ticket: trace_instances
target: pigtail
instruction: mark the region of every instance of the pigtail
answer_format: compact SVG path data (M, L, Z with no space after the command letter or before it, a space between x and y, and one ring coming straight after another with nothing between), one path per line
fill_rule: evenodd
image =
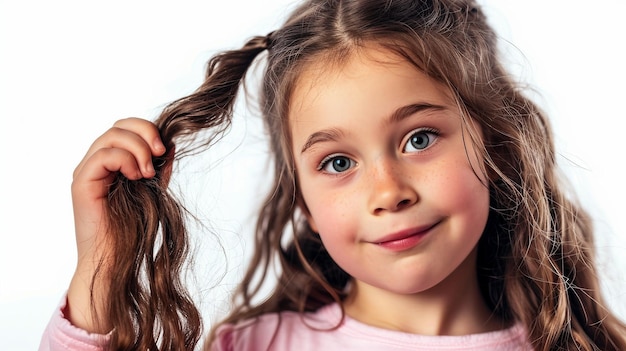
M192 350L200 339L202 326L200 315L185 287L181 276L189 249L188 236L184 218L185 210L167 189L173 161L216 141L230 127L235 99L247 71L257 55L268 47L266 37L254 37L242 49L224 52L214 57L209 61L204 83L192 94L168 105L155 122L160 131L162 140L168 151L154 162L157 174L154 178L137 181L130 181L120 174L110 188L108 216L109 232L108 246L112 248L105 267L101 263L98 274L107 273L101 278L108 282L108 299L109 305L105 307L104 316L114 328L111 339L110 348L114 350ZM202 140L195 140L195 136L202 130L209 130L208 135L202 134Z

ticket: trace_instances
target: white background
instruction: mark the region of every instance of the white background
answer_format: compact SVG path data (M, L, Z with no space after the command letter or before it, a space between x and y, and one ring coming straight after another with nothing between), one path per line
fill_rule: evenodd
M113 1L96 3L73 0L45 1L41 0L0 1L0 187L0 348L4 350L36 350L41 332L71 279L75 257L70 190L72 172L93 140L118 119L131 115L152 119L166 103L192 92L202 79L205 61L217 51L239 47L248 37L269 32L279 26L294 1L176 1ZM626 227L622 215L626 193L623 181L625 109L626 54L623 49L625 3L619 0L577 1L545 1L483 0L484 5L500 35L510 44L504 45L513 70L539 92L538 101L554 120L560 161L585 205L596 220L601 272L609 304L625 320ZM210 297L203 300L203 310L208 314L226 309L220 302L242 268L240 258L246 256L255 206L264 195L266 147L253 111L239 112L233 135L215 152L192 159L193 166L183 168L178 181L193 212L211 219L204 223L221 238L230 261L226 266L212 236L205 233L198 262L210 268L198 273L199 289L207 289L217 280L208 278L228 272Z

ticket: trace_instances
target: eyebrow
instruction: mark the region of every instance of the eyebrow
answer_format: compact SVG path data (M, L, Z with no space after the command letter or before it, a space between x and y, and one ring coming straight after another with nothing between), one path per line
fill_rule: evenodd
M399 122L408 117L414 114L419 112L430 111L441 111L447 109L444 106L427 103L417 103L404 106L399 108L392 114L387 123L391 124Z
M335 141L341 138L345 134L341 130L337 129L328 129L326 130L319 131L310 135L302 148L301 153L303 153L317 143L331 141Z
M447 109L444 106L427 103L416 103L400 107L394 111L386 122L387 124L391 124L399 122L408 117L416 113L426 111L439 111ZM331 141L335 141L344 136L344 132L340 129L332 128L319 131L312 134L308 137L306 142L301 149L301 153L303 153L318 143Z

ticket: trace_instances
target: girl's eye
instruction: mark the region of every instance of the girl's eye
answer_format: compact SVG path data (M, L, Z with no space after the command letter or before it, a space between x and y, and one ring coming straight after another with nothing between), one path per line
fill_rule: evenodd
M438 136L437 132L433 130L419 130L410 135L404 147L403 152L407 152L409 153L414 152L418 152L424 150L430 146L431 146Z
M355 165L355 162L349 158L345 156L329 156L323 160L317 170L322 170L328 173L335 174L341 173L347 171Z

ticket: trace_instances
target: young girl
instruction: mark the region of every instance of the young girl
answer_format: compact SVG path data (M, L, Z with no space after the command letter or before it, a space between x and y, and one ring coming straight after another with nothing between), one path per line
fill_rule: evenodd
M260 102L273 153L274 185L258 216L254 257L236 294L231 315L211 329L205 347L214 350L328 349L355 350L487 350L626 350L626 327L603 306L593 259L592 229L586 213L564 192L558 178L551 129L543 113L525 97L498 61L496 37L476 3L458 0L404 1L346 1L304 1L282 27L264 37L253 37L242 49L221 53L210 60L204 84L193 94L169 105L154 124L140 119L121 120L95 142L75 171L72 189L78 249L78 265L64 304L51 320L40 349L194 349L201 336L200 316L179 278L188 248L182 208L167 191L173 160L214 142L229 126L235 98L249 67L257 60L266 60ZM274 264L279 266L274 289L267 299L259 293L263 284L272 278Z

